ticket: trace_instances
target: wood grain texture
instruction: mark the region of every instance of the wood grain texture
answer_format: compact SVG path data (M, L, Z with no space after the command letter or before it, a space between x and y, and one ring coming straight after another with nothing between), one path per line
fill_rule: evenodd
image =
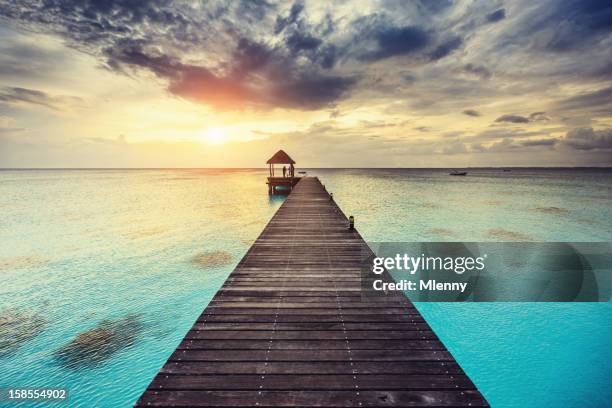
M361 264L368 247L357 231L348 229L348 220L317 178L305 177L299 182L148 387L135 405L141 407L415 407L488 406L486 401L410 301L402 293L364 297L361 290Z

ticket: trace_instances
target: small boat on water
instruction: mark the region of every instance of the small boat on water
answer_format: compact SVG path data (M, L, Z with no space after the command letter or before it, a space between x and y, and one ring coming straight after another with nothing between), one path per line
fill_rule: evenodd
M450 172L449 175L454 176L463 176L467 175L467 171L458 171L457 170Z

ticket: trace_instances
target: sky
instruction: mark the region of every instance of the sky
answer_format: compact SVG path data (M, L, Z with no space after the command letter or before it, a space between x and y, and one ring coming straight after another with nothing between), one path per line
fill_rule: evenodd
M282 147L301 167L414 167L517 166L612 166L612 1L579 0L457 1L452 0L271 2L266 0L220 1L118 0L0 0L0 167L263 167L267 158Z

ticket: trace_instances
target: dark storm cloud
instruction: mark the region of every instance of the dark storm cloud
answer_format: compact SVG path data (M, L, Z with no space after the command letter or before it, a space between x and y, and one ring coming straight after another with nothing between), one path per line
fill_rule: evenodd
M449 40L437 46L434 50L430 55L430 59L435 61L440 59L448 55L458 48L462 45L463 41L460 37L454 37Z
M314 109L331 105L331 101L339 100L356 82L356 78L336 76L322 76L318 75L313 77L303 76L296 78L282 79L271 88L271 96L276 104L281 105L281 103L288 107L308 109Z
M294 32L288 38L286 43L289 49L294 53L305 50L314 50L318 48L323 41L311 35L306 33Z
M291 58L305 57L311 63L325 70L333 69L338 57L339 51L335 44L328 43L323 39L333 33L334 29L334 23L331 15L326 14L320 22L316 24L311 24L307 22L303 15L304 5L302 2L296 2L291 7L287 14L277 16L274 31L275 34L280 37Z
M478 111L471 109L467 109L462 112L462 113L468 116L477 117L481 116L481 115Z
M518 115L506 114L499 117L495 120L495 122L499 122L518 123L529 123L529 119L526 117Z
M173 93L191 100L208 104L223 109L237 108L245 104L305 109L313 109L325 106L338 99L355 84L356 78L338 76L301 73L297 76L283 70L276 72L274 83L267 84L265 92L261 92L246 79L254 72L266 72L272 62L272 52L263 45L241 40L238 46L235 57L237 64L234 70L225 76L218 75L201 66L185 64L176 59L163 55L149 55L137 46L122 49L118 54L115 49L108 54L112 65L125 65L145 68L170 81L169 90Z
M424 49L430 43L430 36L423 28L415 26L405 26L403 27L392 27L383 29L376 34L377 49L366 53L361 56L361 60L374 61L389 58L394 56L410 54Z
M324 69L329 69L333 68L337 60L338 55L337 48L333 45L326 45L318 49L316 54L313 55L313 61L317 63Z
M454 31L455 24L445 21L446 9L452 6L452 2L440 2L436 5L428 2L407 2L390 0L384 2L382 7L376 13L365 15L355 16L344 30L337 30L338 33L351 35L347 40L338 44L338 59L342 62L357 60L360 67L367 67L372 63L380 63L382 67L392 63L385 60L398 57L411 64L413 69L426 66L450 55L460 49L465 43L464 33L460 30Z
M242 29L249 30L258 25L276 6L264 1L210 2L201 7L188 3L173 3L168 0L85 2L70 0L50 0L43 3L25 0L18 5L14 3L0 4L0 14L14 20L31 29L62 35L72 47L100 57L108 69L122 73L148 70L160 78L168 81L168 90L175 95L223 109L233 109L251 105L303 109L314 109L332 104L346 95L357 82L354 75L334 75L322 72L334 67L337 57L337 48L312 34L313 28L301 19L302 3L292 5L288 15L277 19L275 29L283 40L271 47L263 42L245 39L250 35L241 35ZM223 47L208 54L225 60L209 63L191 58L188 62L178 56L201 48L207 45ZM331 23L327 22L327 31L331 30ZM300 60L295 58L296 53L302 56Z
M580 128L574 129L568 132L565 138L561 139L563 144L577 150L582 150L586 151L595 150L607 150L612 149L612 129L593 130L595 129L589 127L585 128Z
M275 31L276 35L277 34L281 33L284 29L290 25L295 24L298 20L298 19L304 8L303 2L295 2L292 6L287 16L278 16L276 20Z
M486 16L486 20L489 22L497 22L503 20L506 16L506 14L505 9L501 8L491 13Z
M239 76L243 76L255 71L262 69L269 65L274 58L274 51L264 44L258 43L245 38L241 38L232 54L233 64L232 71Z
M523 34L528 37L534 33L546 31L547 41L540 44L548 51L563 52L574 50L582 46L592 46L603 39L605 35L612 30L612 2L604 0L566 0L561 2L543 3L530 22L530 26L524 28Z
M311 109L333 105L349 95L362 95L352 91L356 86L366 87L374 68L381 77L394 70L393 64L404 63L412 73L382 80L368 90L388 95L387 90L395 88L397 95L429 85L414 104L435 111L443 99L465 98L465 104L451 107L450 111L460 111L466 106L485 106L477 99L501 95L518 85L537 92L539 88L533 73L542 67L543 49L587 50L591 47L573 47L578 44L598 44L612 28L609 18L612 8L607 2L570 0L554 3L547 0L527 7L497 5L487 8L468 4L456 6L451 0L430 1L420 0L411 1L385 0L375 7L351 8L335 8L315 2L286 3L258 0L192 2L164 0L93 1L60 0L0 2L0 17L31 32L60 35L69 47L88 53L110 70L125 74L153 73L167 84L170 93L206 104L231 109L254 105L264 108L285 107ZM587 58L575 68L591 74L590 80L608 78L612 70L600 60L593 62ZM27 67L14 65L0 56L0 73L16 75ZM560 109L578 109L572 106L587 103L577 98L560 102ZM488 24L505 18L507 11L520 10L501 24ZM536 47L532 65L521 52L532 52ZM403 78L412 86L396 83ZM393 57L406 57L401 61L389 61ZM546 120L524 116L529 121ZM521 70L520 78L511 75ZM551 60L550 68L555 69L555 61ZM437 102L428 104L428 98Z
M146 24L161 24L166 25L169 31L176 35L185 25L189 21L186 16L167 7L169 0L131 1L122 2L114 0L106 1L52 0L42 2L25 0L20 2L8 2L0 5L0 14L6 17L19 20L32 25L39 24L55 32L59 32L71 40L83 43L88 42L111 41L114 36L139 35L136 29Z

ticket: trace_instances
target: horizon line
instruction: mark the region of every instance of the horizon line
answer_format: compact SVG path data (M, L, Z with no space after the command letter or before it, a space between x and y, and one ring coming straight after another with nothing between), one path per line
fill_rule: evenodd
M451 167L299 167L300 169L311 170L328 170L361 169L384 170L438 170L461 169L612 169L612 166L463 166L455 166ZM266 170L269 168L263 167L0 167L0 171L39 170Z

